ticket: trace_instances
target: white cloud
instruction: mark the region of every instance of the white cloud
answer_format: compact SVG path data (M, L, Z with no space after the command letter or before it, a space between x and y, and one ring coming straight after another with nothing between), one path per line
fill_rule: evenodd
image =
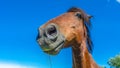
M120 3L120 0L115 0L119 3Z
M0 64L0 68L36 68L38 67L31 66L27 66L14 63L5 63L1 62Z

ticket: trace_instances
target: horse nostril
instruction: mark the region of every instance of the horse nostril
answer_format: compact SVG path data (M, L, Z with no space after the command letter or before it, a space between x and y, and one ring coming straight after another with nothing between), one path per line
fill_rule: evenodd
M36 40L40 39L39 38L39 35L37 35Z
M41 36L38 30L38 36L37 34L36 40L40 39L41 37Z
M42 37L38 34L36 38L37 41L38 39Z
M49 24L45 29L45 33L46 37L50 39L50 40L54 40L58 37L59 31L58 30L58 26L54 24Z
M56 35L57 34L57 30L55 26L51 25L53 26L50 26L47 30L47 34L51 36Z

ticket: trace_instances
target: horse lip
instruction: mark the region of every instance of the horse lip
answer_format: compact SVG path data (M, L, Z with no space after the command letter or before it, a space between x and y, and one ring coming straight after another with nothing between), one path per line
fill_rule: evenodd
M62 36L60 36L59 40L55 41L55 42L58 42L58 44L57 45L55 45L55 47L54 47L52 49L48 47L51 47L51 46L49 46L49 44L46 43L45 40L42 40L42 38L38 38L36 41L37 41L38 44L40 45L41 48L42 48L43 52L51 54L52 52L59 52L63 48L65 42L65 37L62 35ZM62 40L60 41L60 39ZM43 46L46 46L46 47ZM53 43L55 43L53 42ZM62 39L61 38L62 38ZM47 48L46 48L47 47Z
M58 54L61 49L63 48L64 42L63 40L62 42L60 42L58 46L51 50L45 51L43 52L50 54L50 55L54 55Z

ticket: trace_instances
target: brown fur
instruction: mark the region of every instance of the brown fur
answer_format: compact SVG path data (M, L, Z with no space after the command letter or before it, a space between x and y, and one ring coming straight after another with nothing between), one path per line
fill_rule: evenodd
M90 26L90 20L86 13L84 11L78 8L72 8L70 9L69 9L67 13L61 15L47 22L44 27L46 27L48 24L53 23L57 24L59 27L60 32L65 36L66 40L64 47L65 49L65 47L69 47L72 46L73 55L72 53L73 59L73 68L100 68L94 61L92 57L90 52L92 51L92 42L90 38L89 28ZM80 13L82 17L83 18L77 18L79 17L75 16L76 13Z

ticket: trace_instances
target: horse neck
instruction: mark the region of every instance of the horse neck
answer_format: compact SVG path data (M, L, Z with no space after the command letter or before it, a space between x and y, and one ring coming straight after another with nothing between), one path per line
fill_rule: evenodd
M73 49L72 53L73 51L73 68L99 68L99 67L94 61L92 58L91 54L89 53L87 49L86 44L85 42L82 42L82 44L77 44L72 46L72 51Z

